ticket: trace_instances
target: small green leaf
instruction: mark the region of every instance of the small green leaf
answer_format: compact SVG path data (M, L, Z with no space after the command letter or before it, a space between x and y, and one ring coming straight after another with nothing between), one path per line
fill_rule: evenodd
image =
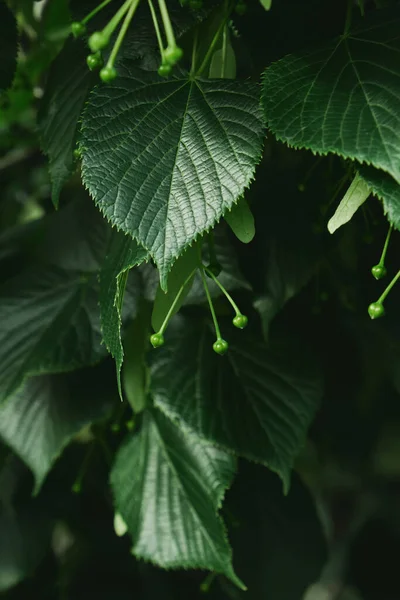
M235 53L229 39L229 30L225 34L228 39L223 43L222 48L216 50L212 57L209 70L209 78L212 79L236 79L236 60Z
M135 556L152 562L164 568L195 568L206 569L224 574L243 590L243 585L233 571L231 551L223 524L217 513L221 506L225 491L231 485L235 472L236 463L234 457L192 433L184 433L157 410L145 412L140 432L127 440L118 453L111 474L111 482L116 508L124 520L133 539L133 552Z
M400 7L393 6L388 10L372 11L364 18L359 26L348 34L302 54L286 56L266 69L263 84L263 102L268 126L277 138L296 148L306 148L320 154L333 153L371 165L388 173L400 184L400 114L398 110L400 99L400 66L398 58L400 49Z
M122 399L120 375L124 355L121 337L122 309L129 270L148 259L148 252L128 236L114 231L111 238L108 251L100 275L100 294L99 298L102 335L107 348L115 360L116 364L118 389Z
M16 391L28 375L66 371L97 363L107 352L101 344L101 338L98 305L98 288L95 276L83 276L79 273L66 271L58 268L46 266L30 268L28 272L22 272L0 288L0 362L2 366L0 373L0 403Z
M194 79L179 71L165 80L154 73L143 71L127 60L120 64L118 80L114 83L96 88L91 94L83 116L82 139L83 157L82 170L83 180L99 208L115 227L127 233L148 249L159 269L161 285L166 290L167 275L178 256L202 233L213 227L226 210L237 201L251 181L262 151L263 125L259 102L258 84L248 81L208 80Z
M272 0L260 0L260 2L264 9L268 11L271 9L272 4Z
M61 375L30 377L19 391L0 406L0 437L21 459L33 472L35 479L34 494L38 492L51 467L64 448L83 427L106 416L113 407L113 395L108 389L104 390L103 378L99 378L100 373L95 372L101 386L97 382L91 371L88 378L81 372L79 377Z
M164 292L159 284L155 298L151 321L154 331L159 331L178 293L190 275L197 267L199 263L199 253L197 243L186 251L176 262L172 268L168 276L168 291ZM190 290L193 283L193 276L186 284L172 313L171 317L178 312Z
M72 174L76 167L73 155L77 140L77 131L78 121L88 93L95 81L95 76L87 67L86 62L87 48L81 40L69 39L52 65L39 111L38 124L42 148L49 159L49 168L52 185L52 199L54 206L58 208L59 198L63 186Z
M400 186L391 176L371 167L366 166L362 166L359 171L359 173L369 188L372 194L379 198L383 204L384 211L390 223L398 230L400 230Z
M264 464L280 475L287 491L294 460L305 441L308 429L322 396L322 383L319 371L304 349L296 355L290 342L283 349L275 350L253 339L243 332L229 334L229 350L222 359L212 351L214 336L208 325L192 323L188 320L181 319L170 327L168 343L153 354L150 387L156 405L171 418L175 419L199 435L240 455Z
M363 178L357 173L341 201L334 214L328 222L328 231L332 234L339 228L346 223L350 221L353 216L363 203L367 200L371 193L370 189Z
M0 54L1 58L0 67L0 91L5 90L11 85L14 75L16 67L18 33L16 19L4 1L0 1Z
M241 198L236 205L233 206L230 212L227 212L224 216L224 218L238 239L243 243L248 243L252 241L255 235L255 227L254 218L247 202L245 198Z

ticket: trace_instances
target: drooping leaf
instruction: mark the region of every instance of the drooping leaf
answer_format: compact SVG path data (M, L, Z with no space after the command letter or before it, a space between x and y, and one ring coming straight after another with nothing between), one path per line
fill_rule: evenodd
M0 2L0 54L1 58L0 67L0 92L6 89L11 85L16 67L17 49L17 42L18 36L16 19L4 0Z
M359 173L371 191L371 193L380 199L383 204L384 211L390 223L398 230L400 230L400 185L389 175L371 167L363 166L359 169Z
M212 351L213 335L208 325L193 324L182 318L168 329L168 344L154 352L150 387L154 397L155 404L169 416L205 438L249 459L261 462L280 475L287 491L294 459L304 443L306 434L322 395L321 378L312 360L308 360L304 348L301 353L294 354L290 344L275 351L256 341L241 331L236 337L233 332L229 334L229 350L223 358Z
M76 272L71 272L56 268L33 267L27 272L22 272L0 288L0 361L2 366L0 374L0 402L4 400L18 389L29 374L52 373L71 370L98 362L106 353L105 347L101 345L101 338L98 308L98 290L95 276L84 276Z
M115 360L116 364L118 389L122 398L120 375L123 359L123 348L121 338L122 310L127 281L130 269L148 259L148 252L128 236L114 231L111 238L108 250L100 275L100 297L99 295L101 325L103 338L107 348Z
M165 81L153 73L145 72L135 67L131 61L125 61L119 68L120 75L117 83L96 88L90 96L83 118L82 137L83 162L82 171L84 182L103 214L118 228L129 234L148 250L159 268L162 288L166 289L167 275L177 257L202 233L214 225L228 208L233 205L250 182L261 153L263 127L259 106L257 85L250 82L219 80L206 81L189 77L179 72Z
M294 474L290 492L287 497L283 497L279 479L263 467L243 462L239 466L239 473L227 499L227 508L240 526L232 528L231 536L234 555L234 563L239 573L243 571L248 588L246 593L236 592L236 599L247 598L251 600L270 599L301 600L307 588L318 579L327 557L327 551L323 528L318 517L313 498L298 476Z
M149 303L142 301L135 319L127 329L124 341L124 361L122 371L122 386L127 399L135 414L142 412L146 406L147 402L148 374L148 368L146 362L146 357L148 349L150 332L151 308Z
M237 204L233 206L232 210L223 216L236 236L242 243L247 243L251 242L255 235L255 227L254 218L245 198L241 198Z
M151 323L154 331L158 332L183 285L183 290L180 294L179 298L170 316L171 317L178 312L190 290L193 281L194 273L199 263L198 248L197 244L187 250L174 264L168 276L168 291L164 292L159 284L154 301ZM192 273L192 278L188 279Z
M46 86L39 113L38 126L41 138L42 149L49 158L49 168L52 185L52 202L57 208L59 201L59 197L63 186L72 174L75 168L75 161L73 153L76 146L78 121L88 93L95 81L95 75L90 72L86 64L87 48L81 40L69 39L53 63Z
M41 376L29 378L21 388L0 407L0 437L25 463L33 472L35 479L35 493L37 493L53 464L64 448L83 427L106 416L112 409L115 396L110 389L104 389L104 381L90 372L88 377L79 372L79 382L75 376L66 377L65 375Z
M116 508L126 523L133 540L133 553L137 556L165 568L196 568L207 569L224 574L237 585L244 587L233 571L231 552L223 524L216 512L221 506L225 491L231 485L235 472L235 461L234 457L210 444L193 433L185 433L157 410L145 413L140 432L129 439L119 451L111 475L111 482Z
M361 205L367 200L371 193L370 189L363 178L358 174L356 174L350 186L346 192L335 212L328 223L328 231L332 234L339 228L346 223L349 222Z
M348 158L367 163L388 173L400 184L400 118L398 107L400 96L400 70L398 56L400 49L400 7L394 7L387 11L375 11L365 18L357 28L326 45L297 55L286 56L266 69L263 86L263 102L268 126L277 138L297 148L307 148L321 154L332 152Z

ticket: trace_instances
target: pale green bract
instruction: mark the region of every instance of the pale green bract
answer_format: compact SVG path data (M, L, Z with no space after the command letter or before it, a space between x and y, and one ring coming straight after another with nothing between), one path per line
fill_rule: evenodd
M371 193L370 189L364 180L360 177L357 173L337 208L334 214L328 222L328 231L332 234L339 228L346 223L349 222L361 205L367 200Z
M266 69L263 84L263 103L268 126L277 138L296 148L306 148L320 154L335 153L347 158L370 164L385 171L400 184L400 64L399 60L400 44L400 7L391 9L390 14L385 11L374 12L370 18L366 17L359 27L322 47L295 55L286 56Z
M184 433L172 422L157 410L152 411L146 410L140 432L127 440L118 453L111 474L111 484L115 501L115 508L126 524L133 539L132 554L165 568L201 568L224 574L241 588L246 589L233 571L231 551L223 524L217 513L221 505L225 491L231 484L236 470L236 462L233 456L209 443L194 433Z
M119 66L119 78L112 84L96 88L90 96L83 117L81 144L83 153L82 176L85 185L106 218L116 227L129 234L148 250L159 268L162 288L166 289L168 273L176 259L198 236L213 227L227 209L235 203L253 178L255 167L261 156L263 136L263 122L259 102L259 89L257 84L247 81L209 80L195 79L181 71L165 80L154 73L144 71L134 66L129 60Z

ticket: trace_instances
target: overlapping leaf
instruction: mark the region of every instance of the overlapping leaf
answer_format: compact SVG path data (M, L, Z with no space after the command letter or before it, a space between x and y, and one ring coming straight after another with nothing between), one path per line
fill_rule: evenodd
M163 80L156 74L145 72L133 66L131 60L120 65L118 81L109 86L96 88L91 94L83 117L82 140L83 158L82 169L83 181L104 215L118 228L129 234L148 250L159 267L162 286L166 287L167 274L175 260L197 236L212 227L249 185L261 153L262 135L262 122L258 100L258 86L250 82L212 81L199 80L182 73Z
M322 47L296 55L289 55L267 68L264 78L263 99L266 118L270 129L280 139L297 148L307 148L322 154L331 152L372 165L388 173L400 184L400 114L398 108L400 100L400 69L398 57L400 50L400 10L398 6L388 11L374 12L369 18L365 18L357 29Z
M400 230L400 185L389 175L371 167L363 166L360 169L359 174L370 189L372 193L382 201L385 213L389 221L396 229Z
M148 252L128 236L117 232L113 232L107 254L104 261L100 275L100 314L103 339L108 349L116 362L118 388L121 396L120 374L124 356L121 338L122 312L126 286L130 269L148 259ZM138 277L136 273L136 287L138 287Z
M313 362L305 359L306 352L294 354L289 345L275 354L263 344L254 341L243 333L236 338L231 334L229 352L222 358L212 351L213 338L207 325L193 326L183 319L167 331L166 346L154 352L151 383L155 404L168 415L207 439L241 455L266 465L279 474L288 490L293 461L304 442L307 431L322 395L321 379Z
M98 293L95 275L87 277L75 272L71 272L56 268L46 268L36 267L25 273L20 274L0 288L0 361L2 366L0 374L0 401L5 399L17 390L29 374L47 373L71 370L98 362L106 353L106 349L101 344L100 322L98 316Z
M0 407L0 439L10 446L32 471L35 478L35 493L39 490L52 465L63 449L84 426L107 415L112 408L115 397L109 390L96 384L94 377L85 378L81 372L78 385L74 378L68 378L64 375L41 376L28 379L19 391Z
M117 510L122 516L133 539L133 552L137 556L166 568L202 568L224 574L236 584L244 587L233 571L231 552L223 525L217 514L226 489L230 486L235 472L235 459L230 454L218 449L193 433L184 433L157 410L145 414L140 432L127 441L118 454L111 475L111 482Z

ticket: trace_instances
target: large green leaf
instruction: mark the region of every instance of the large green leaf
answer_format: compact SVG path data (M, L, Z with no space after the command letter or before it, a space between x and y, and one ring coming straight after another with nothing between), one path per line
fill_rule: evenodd
M79 377L60 375L34 377L27 380L21 389L0 407L0 439L10 446L32 471L35 478L35 493L38 492L48 472L64 448L84 426L107 415L111 410L116 399L112 391L104 388L104 381L98 377L99 373L87 376L80 372ZM101 380L101 386L96 382Z
M400 230L400 185L389 175L371 167L367 166L362 166L359 171L360 175L373 194L381 200L383 204L384 211L390 223L398 230Z
M103 214L118 228L129 234L150 251L160 271L161 284L165 290L168 273L176 259L196 237L214 225L228 208L232 206L250 182L261 153L263 127L258 98L258 86L251 82L219 80L209 81L194 79L183 73L177 73L165 81L156 74L137 69L132 61L125 61L119 68L119 78L114 84L97 88L91 94L84 113L81 142L83 153L82 173L84 182Z
M364 19L359 27L322 47L296 55L289 55L266 69L263 86L263 102L268 126L278 138L295 147L312 149L316 153L325 154L331 152L372 165L389 173L400 184L400 114L398 108L400 100L400 68L398 59L400 48L400 7L394 7L387 11L376 11Z
M37 267L21 273L0 288L0 362L2 366L0 374L0 402L16 391L28 375L72 370L82 366L97 363L106 353L106 348L101 345L100 324L98 314L98 290L95 276L86 276L56 268Z
M239 472L234 484L227 497L226 506L239 526L232 528L231 536L234 555L234 563L238 571L243 573L248 589L247 594L233 590L232 598L255 600L304 600L304 594L307 588L318 579L327 557L327 550L322 526L319 520L313 499L297 475L294 475L290 492L287 497L283 497L279 479L261 466L242 462L239 466Z
M223 524L216 512L221 506L225 490L231 485L235 472L235 460L233 456L215 447L193 433L186 434L158 411L145 413L141 431L129 439L119 451L111 475L111 481L116 508L123 518L133 539L133 553L139 558L145 559L165 568L196 568L207 569L224 574L239 586L244 587L233 571L231 552Z
M102 333L105 344L116 362L118 389L122 398L120 375L124 355L121 337L122 311L125 293L130 269L148 259L148 252L128 236L118 232L113 232L107 254L104 261L100 275L100 294L99 298ZM135 288L139 285L137 273L136 277ZM132 319L135 314L131 314Z
M70 39L53 63L46 86L44 96L40 107L38 123L42 147L49 159L49 168L52 185L52 198L54 205L58 207L59 197L63 186L75 169L73 153L76 143L78 121L87 95L95 80L93 75L87 67L85 58L88 52L82 41Z
M0 54L1 58L0 67L0 91L6 89L11 85L16 66L17 50L17 24L15 18L4 0L0 0Z
M266 465L281 476L286 490L289 486L290 473L295 457L305 441L306 434L322 395L321 378L312 361L306 359L305 349L295 355L289 344L275 352L242 333L225 335L230 341L229 352L222 358L212 351L213 336L207 325L193 325L182 318L167 330L165 347L155 350L151 378L151 387L156 405L168 415L212 442L219 444L238 454Z

